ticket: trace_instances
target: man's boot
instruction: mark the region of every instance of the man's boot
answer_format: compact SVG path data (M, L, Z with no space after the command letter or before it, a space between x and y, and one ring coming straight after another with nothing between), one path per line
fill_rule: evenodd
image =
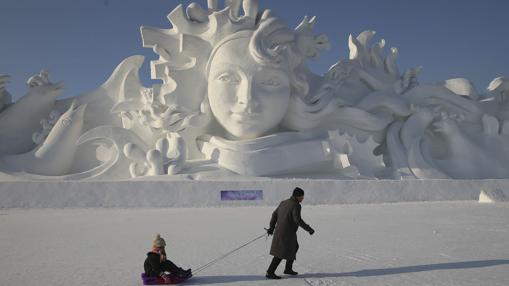
M275 273L271 273L267 272L265 277L268 279L281 279L281 277L276 275Z
M275 272L278 266L282 259L275 257L274 257L267 271L266 276L267 279L281 279L281 277L276 275Z
M298 275L298 273L294 271L293 270L293 262L295 261L291 260L287 260L286 262L285 271L284 269L284 274L291 275Z

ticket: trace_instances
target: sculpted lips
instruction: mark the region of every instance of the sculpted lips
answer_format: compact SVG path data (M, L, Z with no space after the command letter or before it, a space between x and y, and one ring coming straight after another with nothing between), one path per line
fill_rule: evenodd
M233 112L231 116L232 119L237 122L243 123L245 122L249 122L254 120L258 120L260 118L260 114L258 113L239 113Z

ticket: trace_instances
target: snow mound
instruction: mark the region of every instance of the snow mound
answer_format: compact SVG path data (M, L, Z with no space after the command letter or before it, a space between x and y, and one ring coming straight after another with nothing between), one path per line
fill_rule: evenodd
M508 196L500 189L496 189L494 190L481 190L479 197L479 202L482 203L506 202L508 201Z

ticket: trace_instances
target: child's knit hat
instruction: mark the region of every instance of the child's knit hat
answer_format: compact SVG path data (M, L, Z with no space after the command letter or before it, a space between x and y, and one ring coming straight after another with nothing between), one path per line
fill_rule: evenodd
M153 241L153 247L156 248L162 248L166 246L166 243L164 239L162 238L161 237L159 233L158 233Z

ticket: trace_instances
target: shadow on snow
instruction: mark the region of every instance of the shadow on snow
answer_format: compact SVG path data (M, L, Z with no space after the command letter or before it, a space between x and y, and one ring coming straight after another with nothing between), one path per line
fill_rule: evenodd
M374 269L367 269L353 272L333 273L308 273L289 278L294 279L317 278L330 278L353 277L366 277L390 275L441 270L445 270L466 269L488 267L509 264L509 260L484 260L446 263L431 264L399 267ZM185 284L190 285L201 285L227 283L240 282L245 282L266 280L265 276L261 275L233 275L231 276L197 276Z

